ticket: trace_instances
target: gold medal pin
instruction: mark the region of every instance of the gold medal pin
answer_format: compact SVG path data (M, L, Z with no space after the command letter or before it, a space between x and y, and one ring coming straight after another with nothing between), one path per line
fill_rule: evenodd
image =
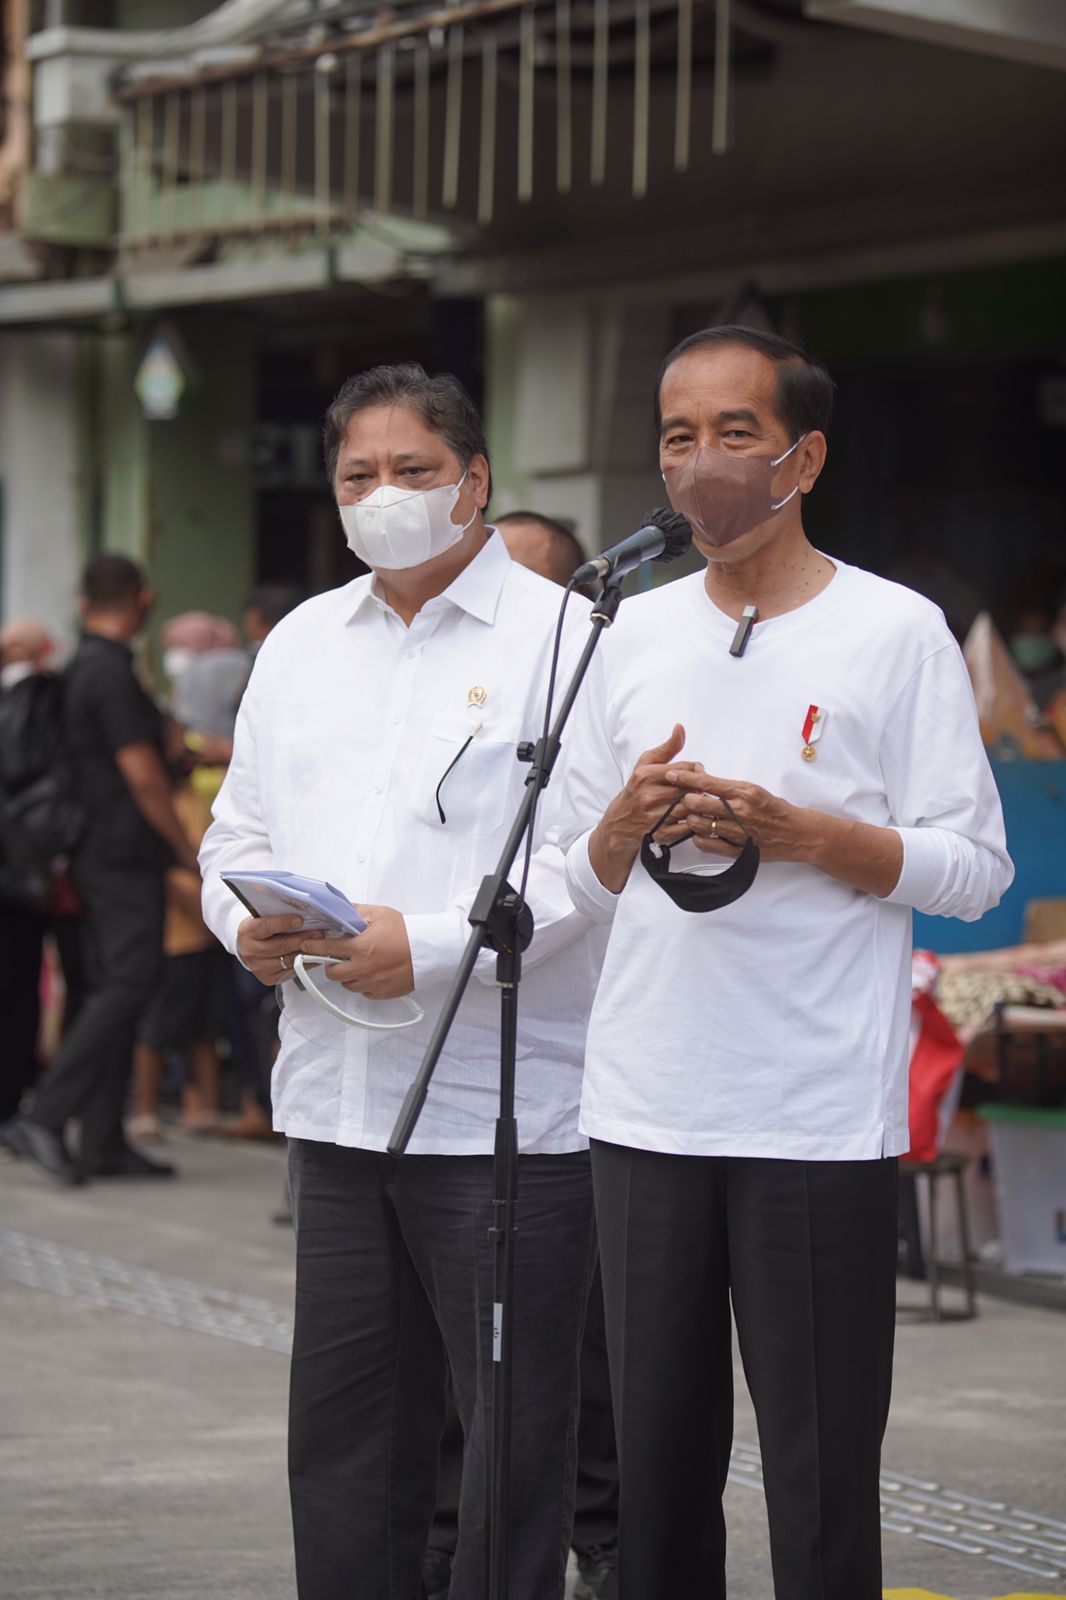
M802 732L803 745L801 753L804 760L809 763L816 759L815 745L822 733L826 714L824 709L812 704L808 709Z

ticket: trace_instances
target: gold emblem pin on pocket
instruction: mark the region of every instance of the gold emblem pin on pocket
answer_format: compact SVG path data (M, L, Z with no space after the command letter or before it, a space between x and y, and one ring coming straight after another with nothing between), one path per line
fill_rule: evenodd
M468 707L475 708L482 708L487 698L487 692L485 688L479 685L475 685L468 690L467 703Z

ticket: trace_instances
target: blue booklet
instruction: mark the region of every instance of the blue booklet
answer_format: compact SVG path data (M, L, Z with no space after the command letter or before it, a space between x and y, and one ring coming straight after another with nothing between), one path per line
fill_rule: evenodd
M254 916L301 915L304 929L323 931L327 936L340 938L362 932L368 926L342 891L327 882L280 870L269 869L260 871L229 872L221 874L221 879Z

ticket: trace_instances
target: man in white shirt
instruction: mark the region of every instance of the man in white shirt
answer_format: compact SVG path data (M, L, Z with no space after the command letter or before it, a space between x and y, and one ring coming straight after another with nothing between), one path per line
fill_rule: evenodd
M940 612L920 596L822 555L805 538L801 506L823 466L833 387L826 371L790 342L746 328L716 328L688 338L664 362L659 391L661 464L672 504L689 518L707 570L627 601L603 645L570 733L567 875L576 906L613 924L588 1036L581 1126L590 1135L621 1469L620 1578L624 1600L725 1596L723 1492L732 1434L731 1300L759 1429L777 1600L881 1600L878 1462L889 1402L893 1337L897 1157L907 1151L911 909L974 920L995 904L1012 878L997 792L985 757L965 666Z
M284 984L280 1055L273 1074L274 1126L287 1132L298 1263L290 1419L290 1477L300 1600L417 1600L434 1498L447 1362L466 1441L452 1600L481 1600L487 1588L486 1468L492 1427L492 1155L499 1083L499 996L492 953L485 952L451 1033L406 1158L392 1159L385 1148L469 933L465 916L482 877L494 868L527 778L515 745L539 736L559 595L554 585L516 565L483 517L491 482L481 422L456 380L408 365L376 368L348 381L326 415L326 462L350 547L373 571L290 612L262 644L238 721L233 758L201 856L206 917L216 933L266 984ZM561 1598L572 1522L577 1355L593 1249L589 1158L576 1124L584 1033L603 942L569 901L556 834L558 783L541 803L528 895L538 929L524 963L517 1049L518 1184L514 1351L512 1593L516 1600ZM353 939L315 942L282 918L248 919L218 875L272 866L341 884L369 925ZM328 970L333 993L363 1006L412 994L426 1014L417 1026L379 1033L333 1021L290 984L294 956L315 949L343 959ZM576 601L566 656L584 637L583 604Z

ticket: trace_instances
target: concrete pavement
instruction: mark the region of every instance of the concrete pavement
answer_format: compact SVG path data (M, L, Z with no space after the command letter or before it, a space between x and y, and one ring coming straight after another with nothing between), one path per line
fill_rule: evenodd
M292 1296L292 1235L269 1221L281 1198L281 1148L177 1137L170 1143L183 1175L174 1184L99 1182L81 1191L61 1191L20 1162L0 1164L0 1593L8 1600L294 1600L284 1458L287 1338ZM1066 1318L1056 1312L984 1299L976 1322L937 1325L900 1319L894 1406L884 1453L885 1585L970 1600L1024 1593L1066 1596ZM728 1495L731 1600L772 1600L754 1418L738 1371L737 1450Z

